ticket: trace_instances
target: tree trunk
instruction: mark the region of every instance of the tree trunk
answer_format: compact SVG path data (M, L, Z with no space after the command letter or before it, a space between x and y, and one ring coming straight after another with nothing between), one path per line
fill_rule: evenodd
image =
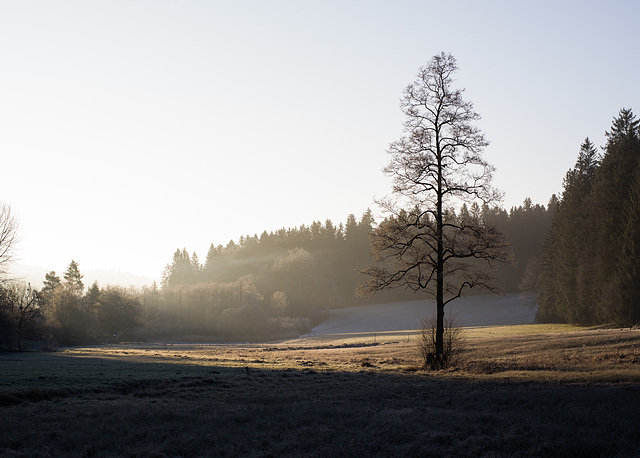
M24 323L23 316L21 315L18 321L17 332L17 336L18 352L22 352L24 348L23 345L23 333Z
M436 298L437 316L437 320L435 349L436 351L435 356L438 361L442 360L444 353L444 318L443 283L442 279L441 272L438 272L437 299Z
M444 354L444 277L443 247L442 226L442 218L441 213L438 213L438 243L437 247L436 286L436 315L437 319L435 347L435 356L437 361L441 361Z
M437 178L437 204L436 219L437 241L436 290L436 305L437 309L436 316L437 317L435 351L435 358L437 362L441 362L444 354L444 256L443 227L443 181L442 158L440 147L439 133L436 129L436 143L438 175Z

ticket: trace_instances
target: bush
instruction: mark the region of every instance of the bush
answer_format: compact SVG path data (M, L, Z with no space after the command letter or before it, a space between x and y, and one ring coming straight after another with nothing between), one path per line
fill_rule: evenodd
M440 356L436 355L436 337L437 321L435 317L421 319L421 329L418 335L418 346L423 363L423 368L428 369L437 370L446 368L454 364L463 347L463 343L462 328L455 323L455 317L449 314L449 317L444 317L443 355Z

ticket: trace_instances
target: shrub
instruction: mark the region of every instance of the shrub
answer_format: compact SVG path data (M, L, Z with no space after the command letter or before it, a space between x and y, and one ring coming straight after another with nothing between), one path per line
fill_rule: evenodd
M418 335L418 346L423 363L423 368L435 370L443 369L452 365L455 361L462 349L463 343L462 328L457 325L455 321L455 317L449 314L449 317L444 317L444 332L443 353L442 357L436 357L436 335L437 321L435 317L421 319L421 329Z

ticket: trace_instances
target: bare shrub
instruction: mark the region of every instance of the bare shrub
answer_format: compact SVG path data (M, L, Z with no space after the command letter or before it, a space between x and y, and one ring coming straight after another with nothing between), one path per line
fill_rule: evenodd
M423 363L423 369L439 370L451 366L459 355L463 347L463 337L462 328L458 326L453 315L450 312L448 317L444 316L444 328L443 355L436 355L436 337L437 321L435 317L421 319L421 328L418 334L418 346Z

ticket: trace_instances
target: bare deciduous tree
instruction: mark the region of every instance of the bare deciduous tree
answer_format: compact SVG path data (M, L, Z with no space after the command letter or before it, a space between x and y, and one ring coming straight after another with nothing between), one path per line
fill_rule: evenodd
M37 320L43 318L41 307L42 303L37 292L31 288L30 284L12 282L5 287L0 287L0 309L12 319L17 337L17 346L19 351L23 350L23 340L33 334L35 324Z
M16 217L12 212L10 205L0 202L0 282L6 279L7 272L9 263L13 260L14 251L18 240L18 221Z
M458 68L453 55L443 53L433 57L427 66L420 68L416 80L405 89L400 108L406 116L404 124L405 135L389 146L390 162L383 171L393 179L393 197L376 202L390 215L372 233L371 247L378 263L362 271L369 276L362 286L362 292L372 294L388 288L404 287L429 293L436 299L436 327L434 360L439 367L445 363L443 342L445 305L460 296L465 288L483 287L492 290L490 273L482 264L506 260L506 239L477 215L455 216L455 206L464 203L495 204L502 196L490 184L494 169L482 156L482 151L488 144L480 130L472 124L481 117L473 110L473 103L462 100L462 90L452 89L453 75Z

